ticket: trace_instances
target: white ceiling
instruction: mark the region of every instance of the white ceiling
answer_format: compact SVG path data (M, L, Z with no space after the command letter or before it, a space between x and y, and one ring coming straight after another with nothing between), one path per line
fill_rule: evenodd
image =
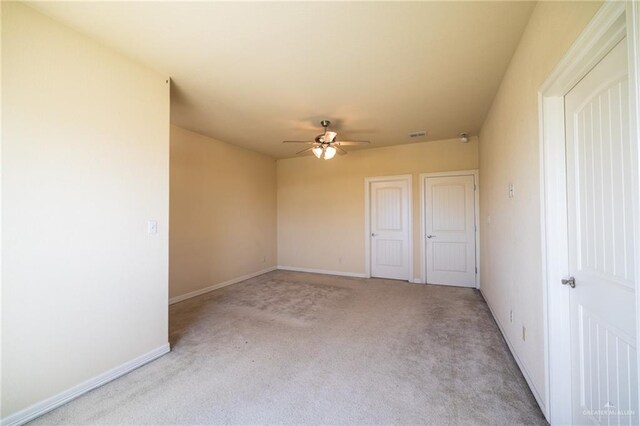
M341 139L369 139L374 147L456 137L460 131L478 132L533 8L532 2L435 2L413 3L387 2L31 2L34 7L173 78L171 123L279 158L291 157L301 147L281 144L284 139L312 139L319 131L319 121L325 117L335 123ZM409 139L407 133L427 129L427 138Z

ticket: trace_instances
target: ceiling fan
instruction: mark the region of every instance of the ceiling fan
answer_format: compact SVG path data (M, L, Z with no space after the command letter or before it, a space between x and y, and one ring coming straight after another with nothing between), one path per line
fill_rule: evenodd
M331 123L329 120L322 120L320 123L324 129L323 133L315 137L315 140L311 141L283 141L283 143L299 143L313 145L305 149L296 153L297 154L302 154L311 151L318 158L328 160L334 157L337 152L343 155L348 153L341 147L344 146L369 144L369 141L341 141L337 139L337 133L332 131L327 131Z

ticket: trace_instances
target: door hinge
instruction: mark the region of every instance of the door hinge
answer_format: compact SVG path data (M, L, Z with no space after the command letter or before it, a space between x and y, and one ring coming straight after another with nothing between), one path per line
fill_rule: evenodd
M475 272L477 275L478 271L478 269L476 266L475 268Z

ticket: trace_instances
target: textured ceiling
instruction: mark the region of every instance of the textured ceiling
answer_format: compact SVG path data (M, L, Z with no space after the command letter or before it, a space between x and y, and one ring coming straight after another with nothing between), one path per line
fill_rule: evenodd
M342 139L369 139L374 147L455 137L461 131L478 132L533 8L532 2L308 2L30 2L34 7L173 78L171 122L217 139L281 158L292 156L301 147L281 144L284 139L312 139L320 130L319 121L325 117L331 120ZM427 138L409 139L407 133L427 129Z

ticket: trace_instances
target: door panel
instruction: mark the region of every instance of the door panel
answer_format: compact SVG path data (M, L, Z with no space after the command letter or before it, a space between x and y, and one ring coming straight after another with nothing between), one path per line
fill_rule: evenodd
M427 278L427 283L460 286L475 287L476 281L475 207L475 187L473 175L436 177L426 178L425 191L425 203L426 257L425 261Z
M377 231L402 231L402 207L403 188L400 186L387 187L382 184L374 184L375 192L376 219L375 223Z
M459 243L451 242L446 243L444 242L433 241L432 245L434 269L438 271L446 271L466 273L468 269L467 264L467 255L466 257L467 246L466 242Z
M371 201L370 205L371 231L371 276L376 277L409 280L410 274L409 267L409 224L410 216L408 198L408 184L406 180L393 180L372 182L370 186Z
M629 137L627 54L626 40L623 40L575 86L565 98L566 127L569 270L576 283L576 287L570 290L572 389L573 422L579 424L638 424L638 386L636 353L634 243L633 215L635 166L633 160L635 152Z

